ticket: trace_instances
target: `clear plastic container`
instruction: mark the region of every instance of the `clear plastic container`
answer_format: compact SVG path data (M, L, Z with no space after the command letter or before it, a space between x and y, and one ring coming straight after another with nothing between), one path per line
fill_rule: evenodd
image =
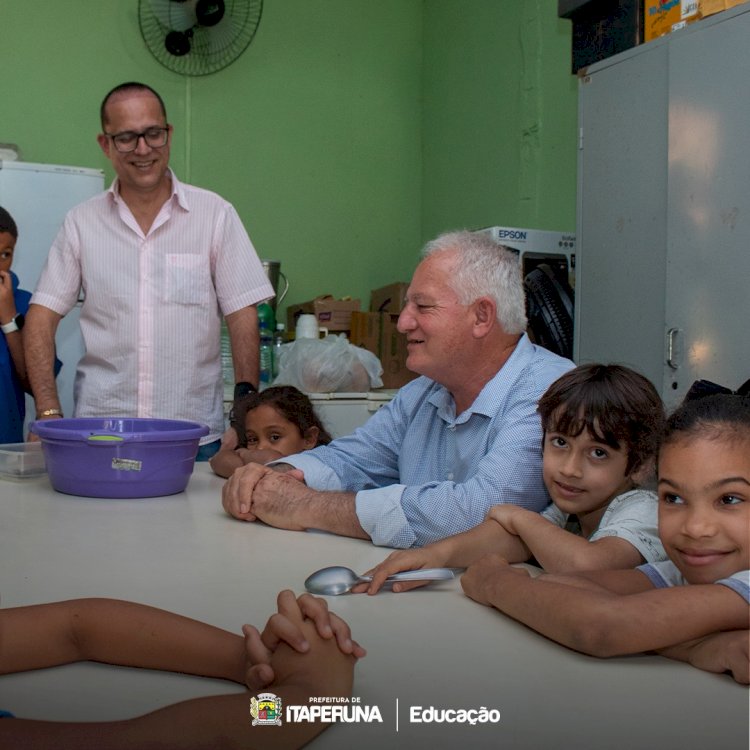
M45 462L41 442L32 443L0 444L0 478L18 480L40 477L46 474Z

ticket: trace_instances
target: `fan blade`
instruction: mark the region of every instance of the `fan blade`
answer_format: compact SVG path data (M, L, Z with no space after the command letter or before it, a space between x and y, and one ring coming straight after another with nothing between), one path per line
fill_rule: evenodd
M165 29L184 32L197 24L195 9L197 0L149 0L154 16Z
M212 27L218 25L224 17L225 13L225 5L224 0L197 0L195 8L195 12L198 25Z
M218 54L225 51L232 46L240 33L242 26L230 17L227 17L224 21L216 26L206 30L206 51L210 54Z

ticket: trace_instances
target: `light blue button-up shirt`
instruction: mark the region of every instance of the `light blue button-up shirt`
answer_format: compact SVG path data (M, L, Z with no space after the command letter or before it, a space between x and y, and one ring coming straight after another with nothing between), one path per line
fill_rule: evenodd
M303 471L307 485L320 490L356 492L356 512L360 523L375 544L402 548L420 546L476 526L483 521L489 508L497 503L513 503L538 512L551 502L543 484L541 467L542 429L536 409L538 399L553 381L573 367L573 363L531 343L524 334L510 358L492 380L487 383L470 408L456 417L453 397L443 386L423 376L403 387L394 398L351 435L336 439L329 445L283 459Z

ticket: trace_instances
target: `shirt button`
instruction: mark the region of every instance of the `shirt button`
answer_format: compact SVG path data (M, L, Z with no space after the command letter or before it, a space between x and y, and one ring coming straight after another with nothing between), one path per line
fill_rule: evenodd
M448 472L447 475L447 479L449 480L453 480L454 476L453 472Z

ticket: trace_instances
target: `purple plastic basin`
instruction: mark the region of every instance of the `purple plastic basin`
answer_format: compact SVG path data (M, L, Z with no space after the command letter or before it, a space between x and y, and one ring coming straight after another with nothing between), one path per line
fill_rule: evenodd
M104 498L142 498L175 494L184 490L192 473L200 437L207 435L210 428L197 422L142 418L69 418L33 422L29 429L40 437L48 475L54 489L63 493L81 496Z

